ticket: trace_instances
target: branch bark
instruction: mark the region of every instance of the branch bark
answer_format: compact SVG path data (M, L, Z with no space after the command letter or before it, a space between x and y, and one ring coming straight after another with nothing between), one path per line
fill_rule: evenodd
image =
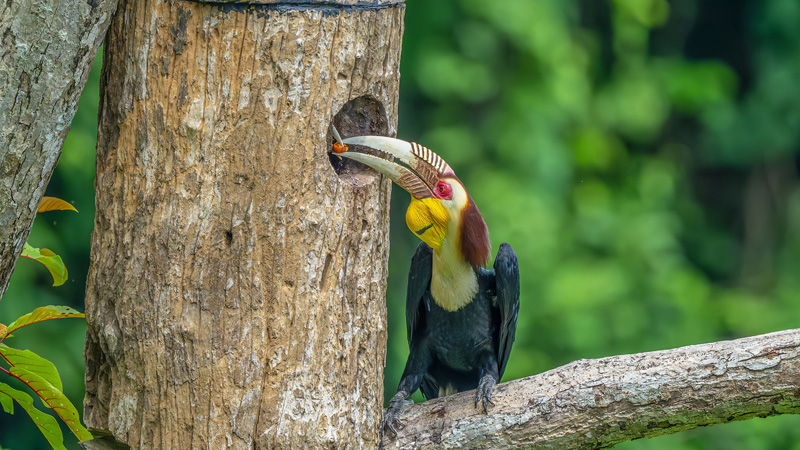
M496 405L487 416L474 406L474 392L463 393L407 407L404 415L407 425L394 440L387 436L382 444L383 450L449 448L497 449L537 448L558 449L584 449L607 448L622 442L644 437L653 437L708 425L788 413L800 413L800 328L753 337L653 352L577 361L538 375L497 385Z
M132 448L374 448L378 447L386 341L386 293L390 180L329 158L331 120L343 134L393 134L396 127L400 55L404 7L393 1L361 1L355 6L278 1L263 5L122 0L106 40L99 121L96 190L97 209L86 298L86 422Z
M56 163L98 48L104 37L117 4L116 0L77 2L73 0L31 0L4 2L0 6L0 123L0 299L5 293L13 268L27 238L37 209Z

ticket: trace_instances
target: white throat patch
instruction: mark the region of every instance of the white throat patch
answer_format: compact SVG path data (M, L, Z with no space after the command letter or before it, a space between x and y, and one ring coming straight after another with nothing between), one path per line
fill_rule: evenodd
M478 283L476 274L470 265L462 261L455 254L448 251L443 246L441 255L433 254L432 266L431 293L436 304L447 311L456 311L470 303L478 292ZM452 259L449 254L456 257Z
M478 290L477 276L471 265L463 260L460 255L458 230L461 218L461 211L467 205L468 197L462 185L456 179L447 179L452 189L453 195L451 200L443 200L442 204L448 211L450 218L448 222L448 230L439 252L434 251L432 263L431 293L437 305L448 311L457 311L472 301Z

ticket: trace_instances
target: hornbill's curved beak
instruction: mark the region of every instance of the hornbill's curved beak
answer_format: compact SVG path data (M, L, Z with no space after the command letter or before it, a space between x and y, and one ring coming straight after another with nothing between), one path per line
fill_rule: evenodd
M340 148L349 145L359 145L382 151L388 154L389 158L383 158L369 154L355 151L343 151L336 155L358 161L389 177L394 182L417 199L421 199L434 197L433 191L439 179L446 176L454 176L453 171L445 161L433 152L421 145L383 136L358 136L340 140L334 127L334 134L340 142ZM393 159L399 160L402 164L397 163Z
M358 161L389 177L395 183L411 194L412 200L406 212L406 224L411 231L439 254L445 246L445 253L451 255L453 260L460 260L473 267L483 267L488 260L490 249L487 227L478 209L461 182L447 163L434 152L418 144L381 136L359 136L341 140L334 127L334 135L337 141L332 150L339 156ZM369 147L389 154L386 158L356 151L348 151L348 145Z

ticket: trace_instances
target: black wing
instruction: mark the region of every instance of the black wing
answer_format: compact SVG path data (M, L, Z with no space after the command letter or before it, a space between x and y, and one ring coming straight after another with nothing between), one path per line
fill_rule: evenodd
M418 246L412 259L409 274L407 291L406 312L407 337L410 348L414 340L418 321L421 313L420 308L423 307L425 294L429 289L432 270L432 249L422 241ZM430 305L424 305L426 308Z
M503 242L499 249L493 266L496 282L496 295L495 306L499 309L500 317L499 341L497 358L500 378L503 375L515 337L519 308L519 301L520 289L518 261L515 253L509 244Z
M428 303L431 299L429 292L432 269L432 249L422 241L418 246L412 259L410 268L407 292L406 313L407 337L410 349L414 349L414 341L419 338L419 333L424 333L424 329L419 328L424 325L425 318L424 316L430 307ZM437 398L439 389L438 384L430 374L426 372L423 377L420 388L424 396L428 399Z

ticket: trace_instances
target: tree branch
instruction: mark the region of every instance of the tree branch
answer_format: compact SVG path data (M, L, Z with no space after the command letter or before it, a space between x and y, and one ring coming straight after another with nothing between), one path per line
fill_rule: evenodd
M12 272L25 243L38 207L60 155L66 134L77 109L78 101L88 77L99 46L102 42L118 0L76 1L70 0L32 1L5 2L0 7L0 35L2 39L0 50L0 277L0 299L5 292Z
M501 384L496 389L495 405L487 416L474 406L474 392L467 392L406 407L403 417L408 424L395 439L385 436L382 449L473 448L500 449L523 448L606 448L624 441L667 434L703 426L774 415L800 412L800 328L753 337L653 352L577 361L541 374Z

